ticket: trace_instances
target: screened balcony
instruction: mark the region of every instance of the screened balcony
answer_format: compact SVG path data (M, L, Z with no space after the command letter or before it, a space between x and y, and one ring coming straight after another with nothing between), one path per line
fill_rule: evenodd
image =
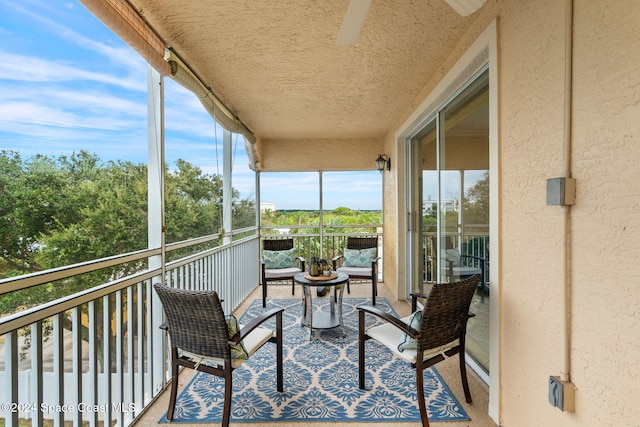
M388 170L376 171L374 160L385 148L383 136L394 123L388 112L399 110L419 85L408 91L401 76L387 77L385 85L377 90L378 103L364 103L345 81L332 87L333 94L348 100L338 111L300 115L300 111L312 111L308 86L296 88L299 100L287 107L288 115L273 110L273 98L263 98L259 90L251 96L258 109L241 117L209 85L208 78L183 57L179 48L172 49L159 38L158 30L147 31L155 13L144 14L147 2L115 2L135 12L127 23L106 5L114 2L82 1L101 19L126 27L113 30L136 50L112 52L102 63L134 63L126 77L120 74L116 85L133 86L147 109L140 110L139 105L117 104L117 121L100 109L93 123L107 134L96 140L83 135L71 149L80 150L114 146L114 151L135 151L143 163L125 165L125 172L116 177L122 188L96 178L115 172L105 166L94 176L78 175L77 182L99 188L91 197L116 221L102 223L93 217L92 240L101 241L100 225L115 239L135 241L135 251L100 251L87 242L78 242L72 261L40 268L26 262L28 274L10 274L0 280L0 297L5 301L26 300L0 316L0 402L15 402L3 415L4 425L45 425L52 424L127 425L138 420L155 424L158 418L142 416L146 411L157 412L167 383L167 342L158 329L163 312L152 290L153 283L164 282L180 288L213 289L223 295L225 312L242 311L258 290L261 239L272 234L293 236L301 256L331 258L340 252L349 235L378 235L381 258L379 276L382 293L395 303L399 312L407 309L407 302L398 301L398 284L391 275L385 275L385 265L400 269L393 257L395 239L388 239L384 224L383 200L391 191ZM372 186L381 221L348 225L323 222L281 226L263 222L258 208L271 201L269 177L280 173L308 173L318 175L319 189L313 190L318 201L312 209L328 216L334 204L331 198L342 190L355 197L368 191L354 182L330 184L331 174L368 173L368 185ZM210 197L218 203L204 227L195 227L186 234L174 233L189 216L179 217L182 200L173 196L201 192L200 182L183 185L196 168L205 168L213 188ZM136 188L136 197L126 200L131 211L144 212L144 234L126 222L141 217L108 210L109 205L122 197L126 185ZM435 249L427 243L432 231L424 230L424 282L434 282ZM53 109L65 110L64 97L50 93L38 101ZM62 198L60 187L43 185L43 206ZM475 380L476 402L481 402L481 419L486 418L486 390L481 380ZM84 167L96 160L74 155L50 162ZM73 107L95 112L102 100L112 100L96 90L87 104ZM139 119L138 128L127 134L116 133L117 127L132 118ZM50 163L33 161L29 174L40 179ZM31 243L23 240L25 250L36 252L46 244L50 248L63 240ZM209 147L196 153L196 129L201 130ZM44 141L59 139L57 128L39 132ZM248 122L265 123L257 133L242 119L253 116ZM103 81L91 76L87 88L95 89ZM274 285L274 295L286 294L289 287ZM64 236L70 242L86 222ZM458 236L461 242L475 237L463 231ZM249 215L239 219L236 213L242 206ZM138 52L150 66L139 67ZM447 20L462 21L446 9ZM412 67L401 67L405 78L411 73ZM242 198L235 193L243 179ZM344 109L352 111L349 120L344 120ZM197 119L193 115L192 104L198 104ZM138 132L147 127L146 141ZM193 207L204 202L193 196ZM313 161L309 162L309 147L313 147ZM399 19L414 13L405 9ZM151 44L140 47L140 37ZM297 180L291 179L283 186L293 186ZM87 411L77 410L80 403L87 406ZM74 77L80 81L91 72ZM396 48L408 45L401 39ZM340 66L332 73L344 74ZM287 197L300 198L293 191ZM353 293L364 292L356 286Z
M161 315L149 286L159 279L181 286L223 286L216 274L248 281L225 291L225 308L240 313L256 298L260 241L269 227L282 227L307 242L307 234L323 235L316 247L330 250L332 235L345 231L260 223L256 208L275 202L277 211L289 208L258 184L272 174L374 172L382 221L362 221L381 225L383 264L380 291L403 314L409 292L430 282L455 279L448 251L489 257L486 290L473 301L487 319L473 331L487 338L490 345L469 349L474 405L466 406L472 425L565 426L638 424L637 304L640 288L628 284L640 240L638 178L638 68L640 3L630 0L604 1L434 0L427 1L359 0L228 2L177 0L78 0L92 11L68 0L3 2L0 136L0 356L7 376L0 381L4 425L39 425L52 424L32 410L38 402L55 401L47 415L58 425L125 424L157 425L167 406L164 342L156 327ZM112 402L100 411L62 411L79 402ZM282 182L295 202L312 191L294 191L302 179ZM437 367L459 397L451 364ZM269 297L290 297L291 286L273 285ZM99 153L97 174L91 158L75 164L79 152ZM247 212L246 196L252 194L253 214L234 222L234 212ZM357 196L365 191L351 181L339 187ZM76 179L58 173L61 165L75 167ZM379 174L374 163L377 158L390 160ZM311 209L323 212L334 207L318 202ZM5 156L5 150L19 152L21 160ZM367 288L354 286L353 296ZM206 216L202 226L192 219Z

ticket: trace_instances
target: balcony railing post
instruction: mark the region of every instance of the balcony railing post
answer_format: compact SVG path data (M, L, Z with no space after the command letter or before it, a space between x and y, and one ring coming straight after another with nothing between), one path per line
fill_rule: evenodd
M98 392L98 383L99 379L98 370L98 360L97 347L98 337L97 328L98 320L95 300L88 303L88 341L89 339L88 348L89 352L88 369L88 373L86 374L88 381L87 403L93 405L97 405L99 401ZM98 411L93 411L88 414L88 420L90 425L98 426Z
M18 384L18 346L17 331L12 331L4 335L5 340L4 344L5 356L5 368L4 395L3 402L16 404L19 403L18 396L19 391ZM17 411L4 412L6 427L18 427L19 415Z
M34 407L39 409L43 399L43 367L42 340L43 336L42 331L42 320L32 324L30 333L31 351L31 394L29 402L34 404ZM29 412L26 416L32 417L32 426L43 426L43 413L39 410Z
M112 308L111 299L111 295L107 295L102 298L103 306L103 365L102 369L103 375L103 386L104 404L110 408L113 402L112 397L112 378L111 367L112 363L111 350L111 339L112 335L111 318ZM112 425L112 415L111 411L106 411L104 414L104 425Z
M53 378L54 386L50 389L53 395L52 404L62 406L64 402L64 345L63 314L60 313L53 316L53 329L52 333L53 351ZM54 425L60 426L64 426L64 412L58 410L53 416ZM52 387L49 383L48 387Z
M82 361L83 363L82 352L81 313L80 306L76 306L72 311L72 362L73 380L76 386L73 398L73 404L77 409L79 404L83 401L82 396L83 396ZM76 409L73 413L73 424L81 427L83 419L83 413Z

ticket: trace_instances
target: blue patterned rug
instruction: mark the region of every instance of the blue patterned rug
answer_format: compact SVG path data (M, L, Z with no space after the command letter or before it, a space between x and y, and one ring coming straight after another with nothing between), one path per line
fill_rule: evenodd
M343 303L344 327L315 332L314 340L310 341L308 329L300 326L301 299L268 299L268 308L281 307L285 309L283 316L284 360L284 393L277 393L275 383L275 345L267 343L246 362L233 372L232 422L322 421L339 422L377 422L420 421L415 382L415 371L410 365L393 356L391 352L371 339L366 345L366 390L358 389L358 313L356 306L367 303L367 298L344 298ZM224 380L207 374L198 373L178 396L173 422L196 423L221 422ZM467 421L468 416L435 369L431 368L424 371L424 383L430 421ZM239 321L244 324L263 311L260 300L255 300ZM314 299L314 310L328 311L328 297ZM384 297L377 298L377 307L394 314L394 310ZM366 316L371 325L378 320L372 316ZM158 422L167 422L165 413Z

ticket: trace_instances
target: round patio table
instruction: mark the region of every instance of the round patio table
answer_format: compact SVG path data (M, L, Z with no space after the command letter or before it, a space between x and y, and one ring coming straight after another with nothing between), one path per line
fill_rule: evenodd
M348 282L349 276L345 273L339 273L333 272L328 278L323 276L312 277L307 273L302 272L294 275L294 281L302 286L303 290L303 305L302 309L301 326L309 327L309 339L313 339L313 333L314 329L328 329L337 327L343 325L342 316L342 301L345 286L341 286ZM313 307L312 288L329 287L330 289L329 297L330 301L329 305L330 309L329 312L318 311L314 313ZM335 308L336 302L338 306L337 314Z

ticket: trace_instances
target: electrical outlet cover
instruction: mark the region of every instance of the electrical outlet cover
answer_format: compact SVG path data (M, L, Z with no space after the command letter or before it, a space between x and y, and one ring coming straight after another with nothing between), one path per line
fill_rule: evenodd
M551 376L549 379L549 403L553 406L563 410L564 394L564 386L560 379L556 377Z

